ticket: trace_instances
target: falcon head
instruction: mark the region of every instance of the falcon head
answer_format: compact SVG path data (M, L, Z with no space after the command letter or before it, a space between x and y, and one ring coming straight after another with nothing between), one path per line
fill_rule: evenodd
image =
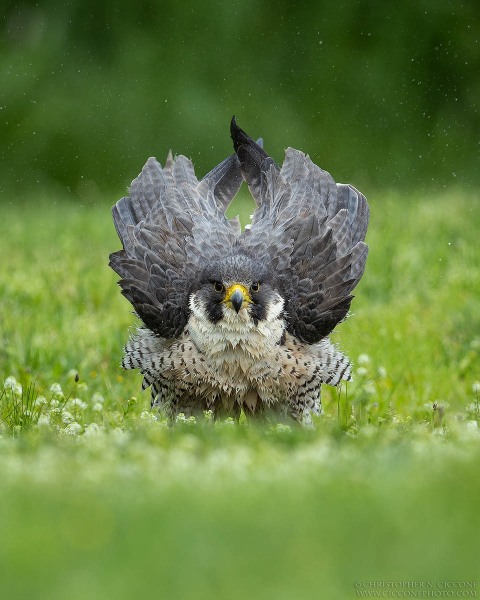
M284 304L283 298L275 288L275 283L264 265L247 254L239 253L224 258L208 265L203 271L195 290L190 296L190 307L193 313L198 319L215 324L238 323L252 323L255 327L261 322L272 322L281 316Z

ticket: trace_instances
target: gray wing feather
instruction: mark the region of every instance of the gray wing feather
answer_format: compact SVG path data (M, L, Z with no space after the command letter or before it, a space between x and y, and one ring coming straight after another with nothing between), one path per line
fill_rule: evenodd
M274 162L272 158L263 150L263 140L260 139L258 144L244 132L236 123L235 117L233 117L231 123L230 129L235 151L240 163L241 174L248 186L249 190L257 205L260 205L265 191L264 178L264 174L268 171L270 166L274 166L278 171L278 167Z
M225 159L204 177L200 183L200 191L211 189L218 204L220 209L226 210L241 186L243 180L240 168L240 163L236 153Z
M228 249L233 246L239 235L238 223L229 221L224 213L230 195L234 196L241 182L241 176L236 155L227 159L200 182L196 178L192 162L183 156L173 159L170 153L164 168L153 158L149 158L141 173L130 185L130 195L118 201L112 210L115 226L123 246L123 250L110 254L110 266L121 278L119 282L123 295L130 301L139 317L150 330L162 337L169 338L178 336L186 325L189 314L189 297L192 287L205 265L213 259L222 257Z
M137 225L140 221L144 220L150 211L155 205L161 195L165 193L167 186L172 184L173 180L173 176L171 172L173 164L173 160L170 153L166 163L164 170L155 158L150 157L143 168L141 173L131 184L129 189L130 195L122 198L118 201L112 209L114 223L118 234L121 240L127 225Z
M352 298L351 293L363 274L368 248L364 242L369 216L368 204L364 196L350 185L336 184L331 175L314 164L306 154L291 148L287 148L282 168L278 168L270 157L232 121L231 130L242 173L257 204L250 229L242 235L242 243L253 254L265 262L275 277L284 297L288 331L306 343L315 343L330 333L336 325L347 316Z
M364 240L367 231L369 220L369 210L367 201L364 195L355 188L349 184L337 184L337 202L339 209L346 208L348 212L352 238L353 243Z
M212 190L218 205L223 211L225 211L237 193L243 181L240 162L236 153L226 158L208 173L204 176L199 185L199 192L204 193L210 189ZM261 148L263 148L263 139L259 138L256 143ZM239 223L233 219L235 228L239 227Z

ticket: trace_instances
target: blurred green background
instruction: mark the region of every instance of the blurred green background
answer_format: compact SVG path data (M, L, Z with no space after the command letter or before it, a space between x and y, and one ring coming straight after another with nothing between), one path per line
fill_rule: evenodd
M150 154L163 161L169 148L192 158L200 176L231 152L228 124L233 113L252 136L263 136L267 150L280 162L287 145L303 149L339 180L354 182L360 189L399 188L435 189L455 184L468 187L479 184L480 25L478 0L423 0L405 3L388 3L383 0L345 0L334 2L294 2L290 0L174 2L140 0L136 2L73 0L64 2L24 0L6 3L0 24L0 193L5 200L61 191L80 201L123 192Z

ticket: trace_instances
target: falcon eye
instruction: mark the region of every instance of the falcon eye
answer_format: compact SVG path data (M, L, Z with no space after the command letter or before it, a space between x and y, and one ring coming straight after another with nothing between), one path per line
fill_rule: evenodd
M260 283L258 282L253 282L251 286L251 291L254 292L258 292L260 289Z
M215 281L213 284L213 285L215 292L219 293L223 292L225 288L221 282Z

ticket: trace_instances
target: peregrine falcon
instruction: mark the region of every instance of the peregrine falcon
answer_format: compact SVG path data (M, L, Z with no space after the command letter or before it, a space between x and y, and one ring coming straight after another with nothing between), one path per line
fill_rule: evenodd
M239 418L242 409L247 417L292 419L309 425L312 414L321 414L320 384L336 385L351 378L351 363L327 337L347 315L353 297L351 293L363 275L368 249L364 241L370 213L366 198L350 184L336 184L331 175L314 164L305 153L288 147L281 167L264 151L262 140L254 141L231 119L231 135L235 152L198 181L191 160L169 154L163 168L155 158L149 158L140 175L132 182L128 196L119 200L112 209L114 224L124 249L110 255L110 266L121 278L118 284L143 324L126 344L122 366L126 369L139 369L143 375L143 388L151 387L152 406L162 407L173 420L179 414L196 415L210 409L215 417ZM244 180L256 204L251 224L242 231L238 218L229 220L224 213Z

